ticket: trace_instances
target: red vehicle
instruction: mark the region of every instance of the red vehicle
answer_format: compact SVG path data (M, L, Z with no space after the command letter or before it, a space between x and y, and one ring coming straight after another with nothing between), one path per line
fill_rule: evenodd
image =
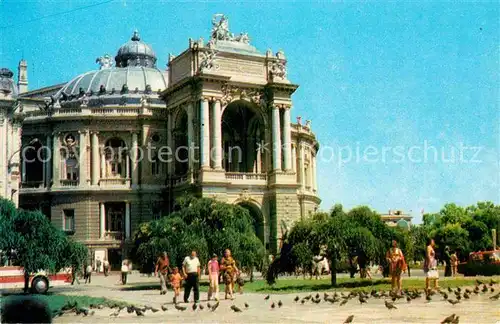
M486 251L476 252L470 253L469 258L466 262L459 263L458 268L458 272L466 276L485 275L487 276L492 275L500 275L500 250L493 250L491 251Z
M72 273L64 270L54 274L49 274L44 271L40 271L31 275L29 280L30 288L33 293L43 294L48 291L49 287L70 284L72 280ZM7 289L24 289L24 271L23 267L11 266L0 267L0 290Z

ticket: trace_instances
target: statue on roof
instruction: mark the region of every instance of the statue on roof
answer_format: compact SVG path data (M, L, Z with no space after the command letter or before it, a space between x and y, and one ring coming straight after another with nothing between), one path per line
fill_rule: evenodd
M112 64L112 59L109 54L104 54L106 55L97 58L96 61L100 66L100 69L104 69L111 68Z
M230 40L234 37L233 36L229 31L229 24L228 20L225 16L224 14L215 14L212 19L212 33L211 38L215 39L216 40Z

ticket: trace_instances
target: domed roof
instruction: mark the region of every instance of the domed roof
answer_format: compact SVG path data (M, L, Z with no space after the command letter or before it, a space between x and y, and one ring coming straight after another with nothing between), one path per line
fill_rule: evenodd
M155 67L157 59L155 54L151 47L147 44L141 41L139 34L137 30L135 30L131 38L131 40L124 44L120 47L117 54L115 58L116 66L121 67L134 66Z
M82 91L87 94L91 93L96 94L118 93L123 92L125 85L128 91L132 92L136 91L141 93L146 92L156 92L167 88L167 73L159 70L155 68L151 68L139 66L128 66L124 68L107 68L88 72L78 76L66 84L60 91L69 96L74 95L78 95Z

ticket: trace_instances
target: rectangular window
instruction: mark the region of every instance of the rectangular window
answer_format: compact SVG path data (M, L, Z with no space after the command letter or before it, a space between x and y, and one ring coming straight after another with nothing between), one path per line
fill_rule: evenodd
M75 214L74 209L64 209L63 212L63 217L64 223L63 225L64 231L70 232L74 232L75 228Z

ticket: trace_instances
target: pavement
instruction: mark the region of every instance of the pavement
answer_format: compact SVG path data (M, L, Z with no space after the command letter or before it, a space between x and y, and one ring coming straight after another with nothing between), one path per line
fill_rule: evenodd
M442 319L454 313L460 317L460 323L500 323L500 300L494 301L490 300L491 293L473 295L470 299L453 306L436 295L430 303L421 298L408 303L402 299L395 302L397 309L389 310L384 307L384 299L370 298L366 304L360 305L357 299L350 300L346 305L332 304L323 301L317 304L310 302L304 304L293 302L294 296L304 297L310 293L271 295L268 301L263 299L267 294L247 293L241 295L237 294L235 300L221 300L219 308L213 313L207 309L193 311L190 304L180 304L188 307L187 311L177 311L172 303L173 294L170 290L166 295L159 295L159 290L148 288L142 290L132 289L139 284L158 284L155 278L133 274L129 278L130 285L122 286L119 282L119 276L114 274L109 277L93 276L91 284L86 285L82 284L69 287L54 287L51 291L68 295L84 295L124 301L138 305L148 305L158 308L165 303L169 310L155 313L147 311L145 316L138 317L135 313L129 314L124 310L116 317L109 317L115 311L110 309L97 310L93 316L84 317L80 315L69 314L55 319L55 323L149 323L158 322L181 323L342 323L350 315L354 315L353 323L440 323ZM201 293L201 304L207 306L206 293ZM241 313L235 313L230 308L232 304L242 309ZM277 306L279 299L284 304L281 308ZM496 285L496 292L500 291L500 285ZM276 308L270 308L274 301ZM324 297L322 291L319 296ZM249 305L246 310L245 303Z

